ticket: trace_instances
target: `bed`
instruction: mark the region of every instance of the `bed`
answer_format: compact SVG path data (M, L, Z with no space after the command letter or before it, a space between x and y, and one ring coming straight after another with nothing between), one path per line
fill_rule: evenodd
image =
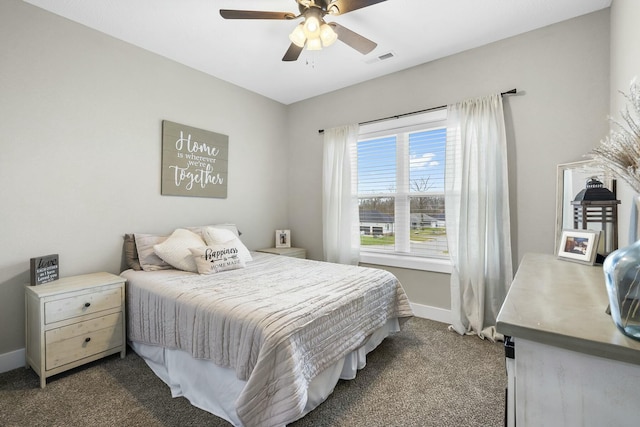
M173 396L184 396L194 405L225 419L235 426L282 426L301 418L327 398L339 379L353 379L357 370L364 368L367 353L375 348L388 335L398 331L403 320L413 315L401 283L391 274L383 270L321 262L248 251L241 254L249 260L241 267L208 274L171 268L144 270L128 269L120 274L127 280L127 337L133 349L170 388Z

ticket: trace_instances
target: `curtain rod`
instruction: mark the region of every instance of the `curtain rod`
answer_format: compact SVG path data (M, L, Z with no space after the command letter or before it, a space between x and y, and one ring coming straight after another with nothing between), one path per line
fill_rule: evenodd
M447 108L447 105L441 105L443 106L433 107L402 114L381 118L358 123L360 125L369 124L377 122L382 121L393 119L398 119L402 117L418 114L431 111ZM514 88L508 91L500 93L501 96L503 96L517 93L517 89ZM320 134L324 134L324 129L321 129L317 132Z

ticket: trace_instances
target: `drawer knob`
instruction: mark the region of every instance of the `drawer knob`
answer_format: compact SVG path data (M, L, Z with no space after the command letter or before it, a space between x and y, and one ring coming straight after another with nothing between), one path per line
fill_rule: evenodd
M85 344L86 343L90 342L91 338L90 337L86 337L88 338L85 338L84 342L85 340Z
M91 303L90 302L86 302L84 305L85 309L86 308L90 307Z

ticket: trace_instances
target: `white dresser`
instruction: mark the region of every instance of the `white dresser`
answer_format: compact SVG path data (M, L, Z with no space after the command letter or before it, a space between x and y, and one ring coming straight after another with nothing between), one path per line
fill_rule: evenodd
M109 355L120 352L122 358L125 358L126 346L125 300L125 278L112 274L103 272L64 278L47 284L36 286L25 285L26 347L26 365L32 367L40 377L40 386L44 388L48 377Z
M515 358L507 362L509 379L508 426L561 426L565 427L638 426L640 422L640 341L631 339L619 331L606 311L608 300L602 267L585 265L559 260L555 256L546 254L526 254L522 261L497 319L497 331L515 339Z

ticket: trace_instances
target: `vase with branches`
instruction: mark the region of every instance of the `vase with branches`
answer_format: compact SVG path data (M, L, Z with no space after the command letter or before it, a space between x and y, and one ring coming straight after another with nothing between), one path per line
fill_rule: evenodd
M635 79L631 83L629 93L622 93L629 105L621 113L622 121L612 120L612 125L609 134L590 154L597 165L607 173L627 183L636 193L640 195L640 87ZM609 300L612 319L618 328L625 334L640 341L640 239L629 246L612 252L605 260L603 267ZM640 205L640 199L636 196L636 210Z

